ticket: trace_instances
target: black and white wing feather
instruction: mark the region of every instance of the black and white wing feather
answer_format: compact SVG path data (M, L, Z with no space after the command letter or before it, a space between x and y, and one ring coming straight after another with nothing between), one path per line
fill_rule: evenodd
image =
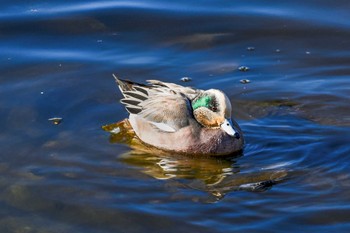
M174 84L161 82L154 80L149 81L150 85L145 85L124 80L119 79L115 77L118 85L124 97L120 102L125 105L126 110L131 114L137 114L138 116L143 118L161 130L169 132L174 132L188 125L190 118L193 118L192 109L190 102L191 99L197 94L195 89L184 87Z

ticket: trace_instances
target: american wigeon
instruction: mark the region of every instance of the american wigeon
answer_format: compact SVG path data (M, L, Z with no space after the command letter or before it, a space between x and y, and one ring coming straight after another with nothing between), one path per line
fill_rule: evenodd
M222 91L214 89L204 90L196 89L189 87L184 87L176 84L163 82L155 80L148 80L148 85L142 84L120 79L114 76L121 92L124 97L121 102L130 114L128 120L137 137L144 143L162 150L188 154L213 155L225 155L240 151L244 145L244 140L242 132L237 123L231 119L231 104L228 98Z

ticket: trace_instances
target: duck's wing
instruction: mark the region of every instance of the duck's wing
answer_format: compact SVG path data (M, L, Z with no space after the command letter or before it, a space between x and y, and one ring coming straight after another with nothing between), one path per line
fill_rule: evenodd
M153 85L161 87L165 87L176 92L176 93L180 93L186 96L188 99L193 100L202 90L197 89L190 87L186 87L172 83L163 82L158 80L147 80L147 82Z
M191 118L193 119L192 109L188 95L179 91L179 90L185 88L178 85L174 84L153 81L149 81L150 85L144 85L116 78L117 83L124 97L121 101L125 106L126 110L131 114L135 114L140 117L141 117L161 130L167 132L174 132L188 125ZM186 91L191 94L190 90Z

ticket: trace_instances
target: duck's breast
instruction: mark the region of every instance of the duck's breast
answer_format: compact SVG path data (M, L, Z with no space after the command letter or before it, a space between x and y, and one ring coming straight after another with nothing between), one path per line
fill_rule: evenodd
M230 136L220 129L208 129L201 126L194 120L190 120L190 124L175 132L166 132L162 131L155 126L144 119L135 115L130 115L129 119L130 123L134 130L136 135L145 143L147 144L164 150L177 152L191 154L217 155L224 154L229 154L241 150L243 146L243 137L237 139Z

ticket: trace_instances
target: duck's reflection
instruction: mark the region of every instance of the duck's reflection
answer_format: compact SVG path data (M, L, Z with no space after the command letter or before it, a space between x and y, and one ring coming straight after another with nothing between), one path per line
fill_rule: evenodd
M183 179L198 179L202 181L207 185L214 185L222 180L224 177L232 175L239 172L238 167L236 167L233 160L226 159L204 158L175 155L162 155L143 153L139 153L136 151L131 151L119 157L121 161L130 165L141 167L143 168L143 172L157 179L170 179L175 177Z
M237 160L242 154L238 154L230 157L221 158L215 157L201 157L175 154L171 154L152 148L150 148L140 143L133 133L129 130L127 125L123 121L118 123L109 125L103 128L111 133L110 138L111 143L128 143L133 149L119 157L120 161L126 164L142 168L143 172L157 179L167 179L186 180L185 185L191 188L208 192L215 196L218 200L223 197L229 192L242 190L249 191L258 191L256 192L266 191L274 185L286 179L288 174L286 170L263 170L251 172L241 171Z

